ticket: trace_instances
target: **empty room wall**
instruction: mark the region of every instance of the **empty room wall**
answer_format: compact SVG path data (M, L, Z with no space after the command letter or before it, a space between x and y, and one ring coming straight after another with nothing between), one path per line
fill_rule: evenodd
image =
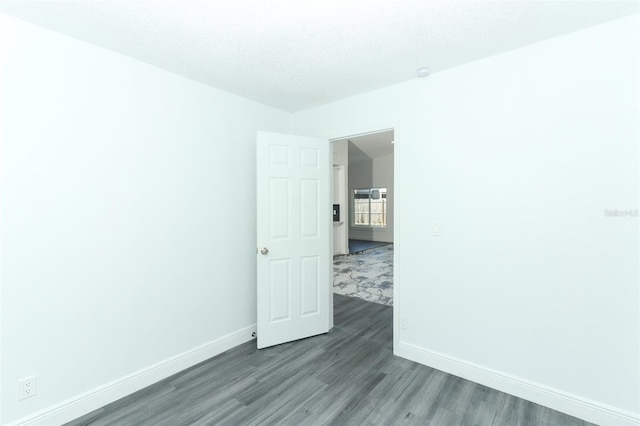
M225 93L112 52L0 15L1 199L2 218L1 299L1 424L59 408L43 421L47 424L59 424L66 417L97 406L224 349L250 339L255 313L255 130L290 131L290 114ZM38 396L18 402L17 380L36 374Z
M373 158L373 182L372 187L387 187L387 227L383 229L374 229L374 239L378 241L393 242L394 228L394 155L385 156Z
M333 178L333 203L340 205L339 221L333 223L333 254L348 254L349 224L349 200L348 177L349 164L348 163L348 144L347 140L331 142L332 150L334 171Z
M349 176L349 194L352 203L353 192L355 189L384 187L387 188L387 226L382 228L356 227L352 225L350 229L350 235L352 239L356 239L374 241L393 242L394 222L393 208L394 204L394 159L393 155L385 156L362 160L354 163L350 163ZM353 217L350 217L350 223L353 224Z
M640 372L639 217L606 215L605 210L637 211L639 207L638 59L639 19L634 15L417 79L294 114L294 132L330 138L395 127L396 191L396 314L407 317L407 330L396 329L395 353L584 418L606 424L629 424L640 416ZM432 223L442 224L442 236L431 236Z
M362 189L371 188L373 184L373 159L367 157L356 162L350 160L349 165L348 186L349 212L348 221L350 233L349 234L351 239L371 241L375 240L373 230L369 227L360 227L354 226L354 204L353 195L355 189ZM359 148L350 146L350 150Z

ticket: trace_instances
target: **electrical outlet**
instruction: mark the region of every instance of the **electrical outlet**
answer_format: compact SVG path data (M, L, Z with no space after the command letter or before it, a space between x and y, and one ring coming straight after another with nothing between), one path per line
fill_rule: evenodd
M18 394L19 400L23 400L32 397L36 395L37 389L36 376L30 376L32 377L25 378L18 381Z
M400 316L399 317L399 328L403 330L409 329L408 328L408 320L407 316L402 315Z

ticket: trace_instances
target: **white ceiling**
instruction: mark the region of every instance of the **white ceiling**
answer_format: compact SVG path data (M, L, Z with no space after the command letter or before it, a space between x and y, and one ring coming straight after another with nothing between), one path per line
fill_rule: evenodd
M0 10L20 18L141 60L206 84L289 111L295 111L415 78L417 68L426 66L435 72L639 11L639 1L554 0L463 1L447 0L181 0L0 0Z
M380 132L350 137L342 140L349 142L348 156L350 163L372 159L394 154L394 133L393 129Z

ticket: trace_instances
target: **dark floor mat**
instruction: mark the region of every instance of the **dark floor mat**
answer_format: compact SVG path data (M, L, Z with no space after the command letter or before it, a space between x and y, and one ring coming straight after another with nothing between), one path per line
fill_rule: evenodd
M349 254L359 253L360 252L380 247L391 244L391 243L387 242L369 241L361 240L349 239Z

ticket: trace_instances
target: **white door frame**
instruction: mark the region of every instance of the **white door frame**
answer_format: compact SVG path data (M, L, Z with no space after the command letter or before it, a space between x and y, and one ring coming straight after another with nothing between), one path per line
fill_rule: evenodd
M394 132L394 184L393 188L394 198L394 203L393 210L394 220L393 241L394 239L393 276L393 351L395 356L397 351L399 340L398 315L401 304L400 290L400 267L401 263L399 254L402 245L398 243L399 239L401 223L399 211L400 201L400 185L398 160L402 145L398 142L400 138L397 124L390 124L392 125L368 126L366 128L354 129L338 132L331 133L341 135L327 138L331 144L330 155L333 159L333 142L341 140L374 134L391 130ZM331 302L330 307L330 327L333 328L333 305ZM332 231L330 242L330 250L333 251L333 233ZM330 287L331 297L333 297L333 280L331 280Z

